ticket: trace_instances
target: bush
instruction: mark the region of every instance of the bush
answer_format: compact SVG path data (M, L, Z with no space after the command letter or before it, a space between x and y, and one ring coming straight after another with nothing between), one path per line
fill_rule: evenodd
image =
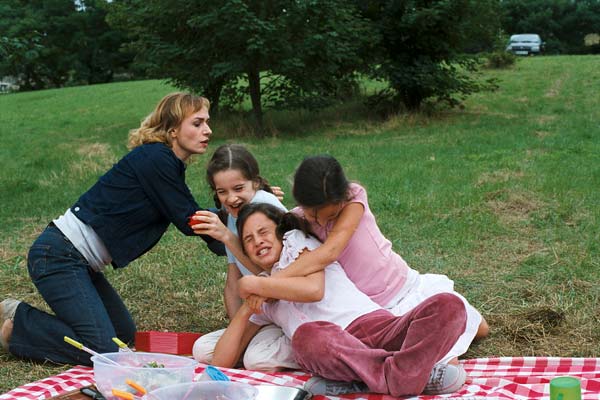
M377 40L371 53L373 60L372 77L387 82L394 93L392 99L398 107L403 106L409 110L417 110L424 102L432 99L438 103L445 103L450 106L458 106L462 100L469 95L488 88L487 83L479 80L477 76L479 65L474 55L465 55L464 48L472 48L473 38L492 37L499 27L489 22L496 21L492 0L387 0L385 1L356 1L363 15L370 20L377 31L373 37Z
M487 68L491 68L495 69L506 68L510 67L515 64L516 60L516 56L512 53L505 51L501 50L497 50L487 55L487 62L486 64Z

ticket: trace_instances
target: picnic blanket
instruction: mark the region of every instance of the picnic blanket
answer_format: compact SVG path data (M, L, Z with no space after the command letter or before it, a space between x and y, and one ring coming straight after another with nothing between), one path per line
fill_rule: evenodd
M469 375L467 381L460 391L450 395L436 396L414 396L410 399L512 399L549 399L549 383L551 379L560 376L571 376L579 378L581 382L583 400L600 400L600 358L520 357L502 357L498 358L481 358L460 361ZM61 374L21 386L0 396L0 400L44 400L94 383L93 369L85 367L75 367ZM252 384L273 384L286 386L301 387L311 375L303 372L283 372L271 373L234 369L221 369L233 381L244 382ZM354 394L337 397L314 396L314 400L330 399L335 400L347 399L364 400L392 400L391 396L376 394ZM206 366L200 365L194 373L200 375Z

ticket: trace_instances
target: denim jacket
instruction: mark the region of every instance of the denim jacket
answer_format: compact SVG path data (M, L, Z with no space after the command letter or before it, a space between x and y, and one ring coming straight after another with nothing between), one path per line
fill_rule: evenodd
M112 265L116 268L124 267L151 249L159 240L172 222L184 235L195 235L187 223L189 216L201 209L194 199L185 181L185 165L167 145L160 143L153 143L139 146L128 153L106 173L71 207L71 211L82 221L93 228L104 243L112 258ZM224 254L223 244L209 236L200 235L215 254Z

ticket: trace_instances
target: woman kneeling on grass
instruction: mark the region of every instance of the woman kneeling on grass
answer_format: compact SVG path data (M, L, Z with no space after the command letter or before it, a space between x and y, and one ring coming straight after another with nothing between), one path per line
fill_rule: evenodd
M50 223L31 247L28 257L28 268L32 281L55 314L49 314L17 300L7 299L0 303L0 315L2 324L1 345L15 356L27 359L68 364L91 364L89 355L64 342L63 337L68 336L101 353L117 351L118 347L111 339L117 337L126 342L133 343L136 327L124 303L102 272L108 264L121 269L148 251L157 243L172 222L184 235L196 235L188 225L188 218L200 209L185 182L186 161L194 154L202 154L206 152L212 132L209 126L209 102L205 98L183 93L173 93L163 98L155 109L129 137L129 147L133 149L106 173L61 216ZM224 253L223 244L208 236L201 236L214 253Z
M466 373L461 366L436 363L449 351L465 329L466 319L465 307L461 299L450 293L437 294L427 299L401 317L383 309L355 287L337 261L322 270L303 277L277 278L277 272L319 247L320 242L308 234L307 225L293 214L283 212L272 205L256 203L245 205L238 215L237 227L244 251L253 262L272 275L269 279L256 276L247 276L240 279L240 289L252 294L240 308L217 344L213 358L213 365L228 367L235 365L246 346L262 325L273 323L279 325L291 340L294 357L303 368L320 376L311 378L304 387L313 394L335 395L354 392L374 392L396 396L451 393L458 390L465 383ZM266 298L280 299L274 302L264 302Z

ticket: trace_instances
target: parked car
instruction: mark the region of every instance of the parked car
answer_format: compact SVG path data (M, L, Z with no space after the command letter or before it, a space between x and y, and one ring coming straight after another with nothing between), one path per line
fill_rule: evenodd
M517 34L511 36L509 43L506 50L513 53L517 55L538 55L542 53L544 45L544 43L538 34Z

